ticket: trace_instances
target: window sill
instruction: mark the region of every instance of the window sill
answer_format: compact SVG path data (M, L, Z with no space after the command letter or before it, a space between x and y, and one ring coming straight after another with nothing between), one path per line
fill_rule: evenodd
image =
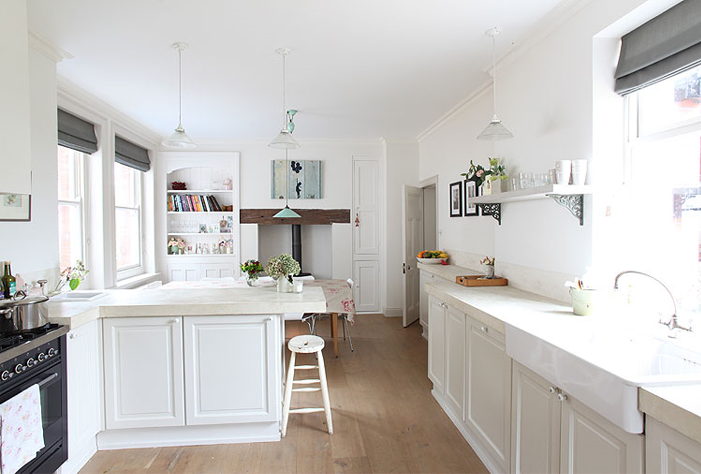
M156 280L160 275L160 273L145 273L132 277L123 279L117 282L114 288L121 289L133 289L151 282Z

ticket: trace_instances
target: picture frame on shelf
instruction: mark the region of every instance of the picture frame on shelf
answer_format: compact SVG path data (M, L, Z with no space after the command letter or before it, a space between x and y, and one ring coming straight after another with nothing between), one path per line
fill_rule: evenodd
M28 222L31 221L31 195L15 194L0 194L0 221Z
M463 197L462 193L463 183L462 181L458 181L450 184L450 197L449 201L450 213L450 217L461 217L463 210Z
M473 202L474 198L478 197L478 188L475 181L467 180L464 183L464 214L466 217L479 216L479 207Z

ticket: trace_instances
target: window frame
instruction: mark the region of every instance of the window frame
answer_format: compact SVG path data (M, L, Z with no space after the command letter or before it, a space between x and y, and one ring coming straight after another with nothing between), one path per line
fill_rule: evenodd
M59 147L67 149L73 154L73 158L80 161L79 166L75 166L76 174L76 184L80 189L79 195L77 201L61 199L57 195L57 210L62 205L70 205L78 208L80 215L80 232L81 252L80 259L85 265L87 269L89 267L88 248L89 239L88 232L88 208L86 196L89 196L89 184L86 178L88 174L88 154L70 148L57 145L57 153ZM59 248L59 262L60 260L60 246ZM70 262L71 267L74 262Z
M134 173L136 178L136 184L138 188L135 192L135 196L138 202L136 207L119 206L114 200L114 220L115 264L116 281L119 282L145 273L145 268L144 264L145 260L144 229L144 214L143 210L144 204L144 172L131 168ZM117 262L117 234L116 217L118 209L129 210L136 210L138 214L137 222L139 227L138 238L139 249L138 254L140 263L119 268ZM115 179L116 175L113 171L113 186L116 186ZM113 166L119 165L125 166L115 161Z

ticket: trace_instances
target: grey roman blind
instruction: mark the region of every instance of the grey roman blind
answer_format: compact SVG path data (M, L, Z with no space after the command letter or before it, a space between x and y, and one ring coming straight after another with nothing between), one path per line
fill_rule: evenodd
M143 172L150 171L150 161L147 150L118 136L115 136L115 161L121 164Z
M615 75L615 92L625 95L701 64L701 0L685 0L627 34L622 39L621 52Z
M59 145L84 153L91 154L98 150L97 141L94 124L77 117L61 109L57 109L58 141Z

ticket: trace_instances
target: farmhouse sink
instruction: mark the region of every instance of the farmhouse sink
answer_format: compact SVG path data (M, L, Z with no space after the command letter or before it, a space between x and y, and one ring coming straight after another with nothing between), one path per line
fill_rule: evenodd
M91 301L102 297L106 295L107 293L100 291L77 291L73 292L66 292L52 298L52 302L57 300L61 301Z
M549 329L537 335L506 323L506 344L507 354L630 433L641 433L643 429L643 415L638 409L638 387L642 385L667 385L694 382L701 382L701 354L675 346L672 342L652 337L623 333L601 326L589 328L578 327L576 331Z

